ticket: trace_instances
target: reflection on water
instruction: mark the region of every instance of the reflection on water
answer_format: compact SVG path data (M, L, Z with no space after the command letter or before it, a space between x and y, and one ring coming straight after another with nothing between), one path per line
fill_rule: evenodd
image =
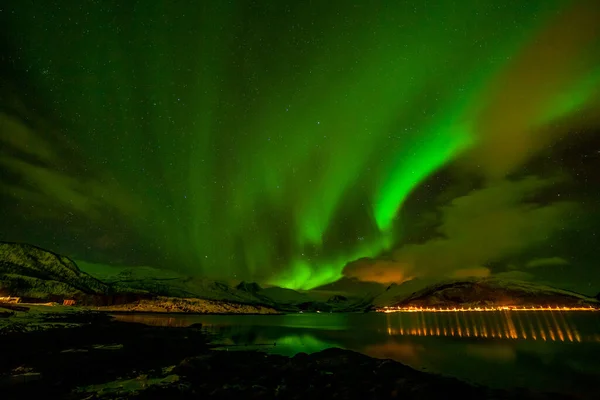
M389 313L381 314L386 323L385 330L389 336L438 336L489 339L514 339L571 342L593 341L600 342L600 319L597 314L588 318L580 313L557 311L519 313L504 311L492 313L430 313L426 312L410 313ZM240 329L249 325L274 325L283 327L330 330L347 330L347 314L331 314L324 316L313 314L273 316L207 316L166 314L127 314L114 316L117 320L141 323L157 326L184 327L200 321L206 330L215 333L222 333L224 328L233 327ZM577 326L577 319L588 322L593 320L596 324L583 324L587 328L582 335ZM231 323L230 318L236 319L235 324Z
M216 335L215 342L229 350L242 349L255 349L276 354L291 355L301 352L311 353L332 347L339 347L364 353L373 357L394 359L418 369L454 376L464 380L496 387L528 387L541 390L561 391L594 398L600 373L600 359L594 355L600 354L600 313L552 311L538 312L498 312L480 313L425 313L309 314L270 315L117 315L118 320L164 326L187 326L200 322L206 331Z
M385 314L387 323L387 331L389 335L440 336L473 337L477 338L520 339L581 342L582 336L572 320L573 313L558 311L536 312L527 313L504 311L495 312L477 313L470 312L458 313L407 313ZM600 341L600 336L593 331L584 339L592 341Z

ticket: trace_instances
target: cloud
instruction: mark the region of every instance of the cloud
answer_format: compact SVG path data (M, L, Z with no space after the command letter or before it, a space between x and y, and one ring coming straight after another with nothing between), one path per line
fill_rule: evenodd
M139 216L142 211L138 203L112 179L104 173L98 171L92 172L75 152L62 143L42 119L29 116L31 120L27 124L16 117L0 112L0 167L6 172L0 180L0 192L15 199L14 205L23 207L28 213L37 217L56 218L60 211L66 211L83 215L88 220L101 221L111 211L116 211L122 215L133 217Z
M489 276L489 270L484 265L522 252L531 247L539 245L547 240L557 231L567 225L567 218L576 206L570 202L540 203L527 201L535 194L551 185L554 181L531 177L518 180L507 180L497 181L491 186L472 191L466 195L456 198L448 205L440 208L441 222L437 230L437 237L421 244L407 244L394 251L391 256L384 260L360 260L347 266L344 271L345 276L381 282L391 282L414 277L444 277Z
M494 274L493 275L495 278L512 280L517 280L528 281L533 279L534 275L528 272L515 270L510 271L502 272Z
M491 272L484 264L500 261L546 242L555 232L569 226L569 216L576 206L568 202L538 203L527 200L553 184L552 180L533 177L511 180L512 174L558 139L572 131L598 124L600 97L600 55L593 50L600 40L600 10L595 1L585 0L574 3L544 25L488 82L463 118L470 122L474 138L473 146L456 163L461 176L475 176L484 178L485 187L453 199L448 206L439 209L441 223L437 230L438 237L421 244L405 244L384 260L371 260L370 267L377 271L375 277L370 274L364 262L358 267L352 265L344 270L345 275L367 280L390 281L408 276L423 277L444 277L488 276ZM549 265L564 265L567 261L555 257L530 261L525 268L533 268ZM530 279L534 276L512 265L509 272L493 275L516 279ZM445 193L455 195L450 189Z
M542 258L534 259L528 262L525 266L527 268L534 268L546 266L552 266L569 265L570 263L566 260L562 258L558 257L552 257L548 258Z
M595 50L600 36L600 8L595 1L577 1L549 22L507 64L490 82L477 103L477 109L472 110L469 119L474 120L475 146L464 159L469 169L476 169L489 179L501 179L513 172L537 153L545 148L567 129L592 123L597 119L598 112L590 112L589 106L600 87L599 57ZM555 122L570 117L567 126Z
M452 273L452 276L456 278L480 277L486 277L490 276L491 272L489 268L483 267L475 267L471 268L466 268L457 270Z
M344 269L344 274L349 277L361 279L361 281L381 283L381 284L400 283L413 279L406 276L406 266L394 260L362 258L347 264Z
M35 133L32 129L21 122L16 118L0 111L0 141L6 142L2 145L11 146L18 151L24 154L34 156L39 160L43 162L56 162L55 155L51 149L52 147L46 140Z

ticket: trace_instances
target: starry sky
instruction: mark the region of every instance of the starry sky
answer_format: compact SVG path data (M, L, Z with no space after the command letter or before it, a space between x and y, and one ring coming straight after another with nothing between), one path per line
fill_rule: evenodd
M413 279L493 276L537 281L590 294L600 291L597 251L600 238L600 8L595 1L528 0L392 1L180 1L4 0L0 12L0 240L27 242L91 263L162 268L212 279L249 280L296 289L312 289L344 277L385 284Z

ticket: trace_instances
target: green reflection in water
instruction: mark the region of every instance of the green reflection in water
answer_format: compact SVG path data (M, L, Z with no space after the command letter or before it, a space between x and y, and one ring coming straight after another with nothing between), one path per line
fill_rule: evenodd
M272 352L283 355L292 356L298 353L302 352L310 354L334 347L341 347L337 344L321 340L309 334L303 334L301 335L292 335L280 337L277 341L277 345L273 348Z

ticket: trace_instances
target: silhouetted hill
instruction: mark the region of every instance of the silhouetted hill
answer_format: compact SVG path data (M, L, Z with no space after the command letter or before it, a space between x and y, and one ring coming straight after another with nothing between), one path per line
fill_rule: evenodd
M237 290L239 290L250 293L255 294L261 291L263 289L257 283L251 282L253 283L247 283L249 282L241 281L236 287Z
M314 289L318 291L335 292L345 296L358 295L363 296L370 295L374 296L382 292L386 288L382 283L361 281L356 278L343 277L335 282L320 286Z
M330 297L327 302L329 303L333 303L337 304L347 302L348 300L348 298L344 296L340 295L335 295L331 297Z

